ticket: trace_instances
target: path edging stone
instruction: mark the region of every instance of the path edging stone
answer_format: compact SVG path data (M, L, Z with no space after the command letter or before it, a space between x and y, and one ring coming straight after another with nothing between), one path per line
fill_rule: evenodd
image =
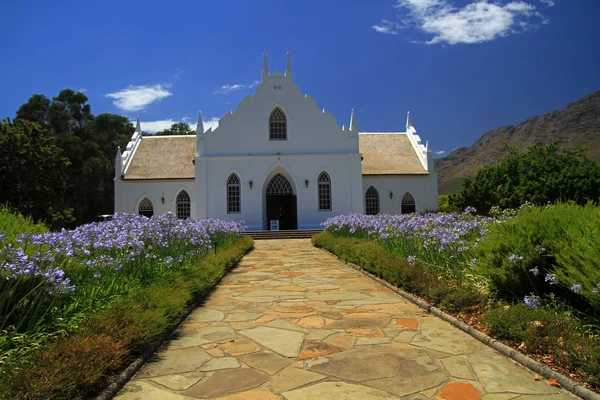
M115 377L113 382L108 385L94 400L109 400L114 398L114 397L152 356L175 332L186 318L190 315L192 311L198 307L206 295L190 304L173 326L159 336L155 344L153 345L145 352L129 364L127 368ZM227 274L236 267L242 258L250 251L254 248L254 244L249 249L236 260L225 272L219 279L207 294L207 296L213 291Z
M478 330L426 302L423 300L397 287L369 272L357 265L346 261L330 251L317 247L319 249L332 255L349 266L381 284L406 299L436 316L449 323L500 353L523 365L533 371L548 379L554 379L566 390L586 400L600 400L600 396L592 391L580 385L576 382L564 375L555 371L548 367Z

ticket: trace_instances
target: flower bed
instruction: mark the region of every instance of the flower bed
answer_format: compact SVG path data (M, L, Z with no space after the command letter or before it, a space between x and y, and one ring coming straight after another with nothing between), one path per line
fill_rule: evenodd
M20 377L30 376L30 391L39 392L42 397L45 390L58 390L57 398L82 395L81 390L93 389L132 355L138 354L171 325L187 304L210 289L236 260L252 246L252 241L243 236L243 225L231 221L215 220L179 220L171 214L151 218L121 214L110 221L85 225L71 231L0 236L0 311L2 330L0 337L0 393L18 399L22 393L15 389L25 384ZM54 382L45 373L62 370L69 386L64 389L37 387L42 382ZM87 358L91 364L82 365L80 360ZM76 370L88 372L78 376Z
M315 239L315 245L328 249L347 261L353 262L389 281L424 298L445 310L456 313L464 320L544 362L598 388L600 384L599 296L597 292L600 275L595 261L600 260L600 246L595 245L600 234L600 213L594 206L558 205L540 208L527 206L518 212L505 212L500 218L476 217L472 208L462 213L440 214L385 215L369 216L353 214L332 218L324 223L326 231Z

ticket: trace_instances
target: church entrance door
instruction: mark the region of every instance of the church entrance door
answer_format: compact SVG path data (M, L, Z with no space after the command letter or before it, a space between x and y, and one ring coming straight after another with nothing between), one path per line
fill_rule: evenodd
M276 174L267 185L266 194L267 227L270 231L271 220L279 220L279 230L288 230L297 229L297 202L296 197L293 193L292 187L289 181L281 174Z

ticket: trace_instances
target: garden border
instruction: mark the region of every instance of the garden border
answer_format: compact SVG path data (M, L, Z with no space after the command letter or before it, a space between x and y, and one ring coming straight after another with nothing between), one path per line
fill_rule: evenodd
M346 261L335 254L323 248L312 245L315 247L334 256L339 260L379 283L430 313L451 324L488 346L524 366L548 379L554 379L566 390L586 400L600 400L600 395L580 385L576 382L564 375L555 371L518 351L491 337L426 302L367 271L358 265Z
M99 395L95 397L95 400L108 400L113 399L116 395L130 380L139 370L165 342L172 336L182 323L215 289L220 283L232 270L236 268L243 257L254 249L254 244L232 264L218 280L206 295L199 298L190 304L175 324L161 335L159 337L155 344L133 361L129 365L126 369L116 376L114 381L107 386Z

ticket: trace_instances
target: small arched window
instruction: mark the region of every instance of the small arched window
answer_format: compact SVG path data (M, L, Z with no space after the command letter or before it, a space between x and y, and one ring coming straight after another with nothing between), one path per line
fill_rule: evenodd
M227 181L227 214L241 213L240 185L240 180L238 176L233 172L229 177Z
M331 211L332 207L331 198L331 181L329 175L323 171L318 178L318 201L319 211Z
M365 201L366 215L376 215L380 212L379 197L378 192L372 185L366 190Z
M408 192L403 196L401 206L401 212L402 214L413 213L416 211L416 204L413 196Z
M153 209L153 205L151 201L147 198L144 198L139 205L138 210L139 215L141 215L147 217L152 217L154 212Z
M269 119L269 140L287 140L287 119L285 113L277 106L271 113Z
M176 217L182 219L186 219L190 217L191 203L189 194L183 189L177 196L176 201Z

